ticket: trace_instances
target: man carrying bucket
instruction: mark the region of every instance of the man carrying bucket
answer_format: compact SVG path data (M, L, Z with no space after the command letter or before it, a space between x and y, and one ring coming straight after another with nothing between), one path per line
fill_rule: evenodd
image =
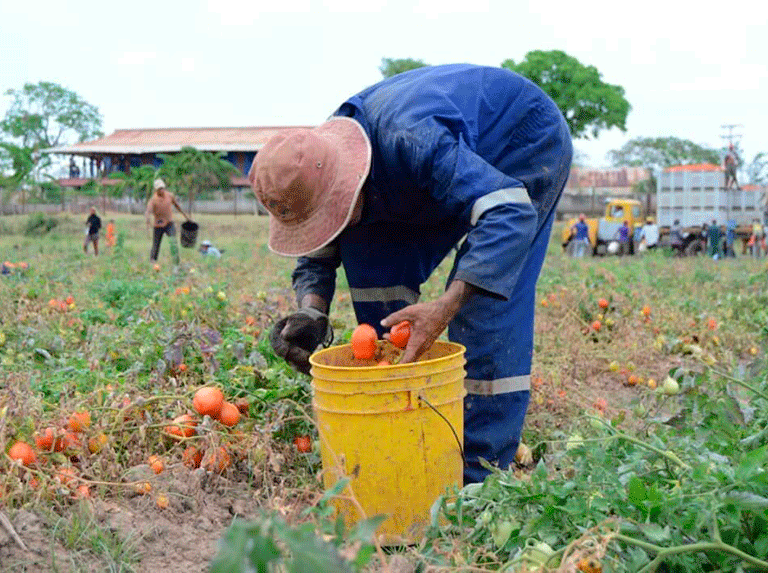
M276 323L270 339L276 352L303 373L309 371L308 355L330 336L328 313L335 289L336 268L343 264L358 322L374 325L380 334L403 319L411 322L411 335L402 361L415 361L448 326L448 339L466 346L467 369L464 430L465 483L482 481L489 472L479 464L481 457L506 469L513 463L528 404L534 327L535 287L547 248L556 205L569 173L573 148L566 122L553 101L533 83L509 70L461 64L421 68L394 76L368 88L344 102L329 120L315 129L288 129L272 137L256 156L249 177L257 197L271 214L269 246L274 253L299 258L292 279L300 310ZM444 294L432 301L419 302L420 286L462 238Z
M161 242L164 235L168 235L169 239L172 258L175 265L180 265L178 245L175 236L175 227L173 221L173 206L188 220L190 220L179 205L173 193L169 192L166 188L165 182L158 177L153 184L154 193L148 202L145 212L146 224L150 228L150 216L154 218L153 233L153 240L149 258L153 262L157 261Z

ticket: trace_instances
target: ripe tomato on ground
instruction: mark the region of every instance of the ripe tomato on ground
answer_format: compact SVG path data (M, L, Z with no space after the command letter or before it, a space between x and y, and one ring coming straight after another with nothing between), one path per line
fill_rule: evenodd
M312 448L312 443L310 438L307 434L302 436L298 436L294 439L294 443L298 452L302 453L306 453L311 452Z

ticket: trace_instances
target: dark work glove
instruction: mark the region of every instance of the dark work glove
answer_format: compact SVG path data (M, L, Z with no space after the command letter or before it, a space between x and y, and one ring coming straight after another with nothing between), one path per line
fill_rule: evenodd
M308 307L279 320L271 329L270 340L273 349L277 355L283 358L298 371L309 374L310 369L309 358L319 345L329 346L333 339L333 333L327 315L316 309Z

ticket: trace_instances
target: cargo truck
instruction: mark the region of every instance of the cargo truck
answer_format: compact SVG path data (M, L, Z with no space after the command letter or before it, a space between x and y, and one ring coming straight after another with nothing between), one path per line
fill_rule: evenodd
M750 186L746 189L725 189L724 184L724 174L721 167L711 164L677 166L665 169L657 174L657 213L646 213L638 200L621 198L607 200L604 215L598 219L587 219L593 255L606 254L619 226L627 219L634 232L629 251L633 254L638 230L649 216L659 224L661 246L670 244L669 230L678 220L683 230L682 252L688 255L695 255L705 250L706 244L703 228L714 220L721 226L724 236L729 221L734 222L737 241L741 239L743 252L752 233L752 223L757 220L763 223L765 218L765 196L761 190ZM567 248L571 239L571 229L578 219L568 220L562 235L563 247Z

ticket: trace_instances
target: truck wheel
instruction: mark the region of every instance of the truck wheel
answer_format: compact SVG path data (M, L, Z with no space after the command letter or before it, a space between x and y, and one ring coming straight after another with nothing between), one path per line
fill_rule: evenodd
M701 239L697 239L692 241L686 246L684 251L686 256L696 256L700 255L704 253L706 249L705 243Z
M604 256L606 249L606 245L603 241L597 240L592 250L593 257L600 256Z

